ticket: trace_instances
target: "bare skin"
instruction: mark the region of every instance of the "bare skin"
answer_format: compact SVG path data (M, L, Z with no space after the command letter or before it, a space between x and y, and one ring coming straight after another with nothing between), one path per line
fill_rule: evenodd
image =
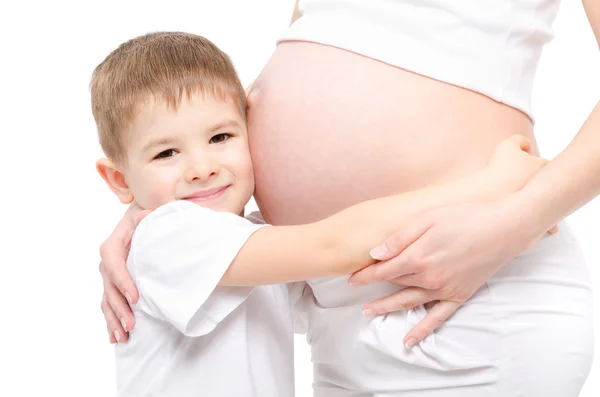
M315 221L358 202L395 193L405 192L473 173L482 168L497 144L511 134L520 133L531 139L536 153L532 122L520 111L479 94L334 48L310 43L289 42L280 44L249 93L249 136L256 174L256 199L267 221L277 224L294 224ZM371 273L353 281L364 283L386 280L393 282L406 274L410 263L427 263L410 280L413 286L375 304L364 306L380 313L432 301L442 301L404 340L421 339L438 326L499 268L527 248L555 224L600 193L600 163L596 160L600 147L600 110L597 106L572 143L519 192L493 203L452 206L424 215L404 228L401 235L392 236L384 245L384 262ZM118 271L118 260L105 249L102 258L112 266L101 266L105 281L104 305L108 328L126 337L118 319L123 318L127 330L135 323L122 295L133 288ZM583 1L596 37L600 38L600 11L593 1ZM484 232L491 238L478 239L482 219L486 220ZM532 209L524 220L522 208ZM419 259L409 254L414 250L421 252ZM423 281L433 279L434 283L425 287Z

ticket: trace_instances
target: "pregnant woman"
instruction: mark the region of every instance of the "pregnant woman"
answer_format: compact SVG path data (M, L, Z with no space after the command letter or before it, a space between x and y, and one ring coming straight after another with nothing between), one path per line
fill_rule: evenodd
M542 48L551 38L551 26L560 2L552 0L447 1L371 0L308 0L297 3L293 21L249 93L248 130L256 176L256 201L266 221L276 225L305 223L318 220L353 204L376 197L413 190L473 173L484 166L498 142L512 134L523 134L535 143L531 105L532 84ZM600 108L596 107L571 144L519 192L492 203L455 205L427 213L371 252L381 263L351 277L351 289L346 278L311 280L302 299L314 364L315 396L557 396L577 396L585 380L592 359L591 298L588 273L579 247L565 222L553 236L544 233L600 193ZM119 318L129 330L135 322L123 296L136 300L137 294L123 267L122 234L116 233L103 245L101 269L105 283L103 307L109 329L126 340ZM597 39L600 35L600 9L596 2L583 1Z

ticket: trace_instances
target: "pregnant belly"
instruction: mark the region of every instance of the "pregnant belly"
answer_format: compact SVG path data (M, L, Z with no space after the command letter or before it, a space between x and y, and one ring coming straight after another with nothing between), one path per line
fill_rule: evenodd
M248 123L250 146L255 167L256 183L255 199L267 221L274 224L295 224L318 220L355 203L381 196L416 189L471 173L484 166L499 141L513 133L521 133L533 139L532 124L525 114L477 93L419 75L347 51L312 43L286 42L280 44L256 81L249 96Z

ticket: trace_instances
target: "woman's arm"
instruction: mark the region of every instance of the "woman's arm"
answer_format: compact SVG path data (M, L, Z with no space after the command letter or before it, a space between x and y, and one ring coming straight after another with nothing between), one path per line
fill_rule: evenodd
M522 207L530 208L526 215L527 223L530 227L527 231L525 238L531 238L542 233L546 225L553 224L566 217L600 194L600 102L598 102L592 111L590 115L568 147L550 162L548 166L527 184L523 190L511 196L507 203L507 213L513 216L520 216ZM600 48L600 3L596 0L582 0L584 8L597 42Z
M518 209L526 206L530 209L525 215L528 227L526 238L530 238L540 233L546 225L556 223L584 205L600 193L600 103L595 106L591 114L569 146L551 162L519 192L511 196L507 203L507 214L514 217L523 215Z
M290 23L290 27L298 18L300 18L302 15L299 9L299 0L296 0L293 12ZM246 96L249 97L250 93L251 93L254 82L251 82L245 90ZM249 99L249 103L251 101L250 97Z
M290 23L290 27L302 14L300 13L299 6L299 0L296 0L295 4L294 9Z
M264 228L255 232L242 248L221 280L220 285L245 286L282 283L321 277L349 274L375 262L369 255L370 249L413 218L436 207L470 201L480 201L492 200L520 189L545 164L544 160L527 154L528 142L523 136L515 136L503 142L496 151L488 167L470 176L457 181L364 202L348 208L321 221L306 225L273 227Z
M600 102L594 109L571 143L521 190L491 205L472 204L443 208L417 219L401 232L391 236L374 250L382 262L359 272L351 277L351 281L358 284L386 281L412 286L393 295L368 304L363 308L379 314L405 309L429 302L439 301L419 324L405 336L405 342L411 345L421 340L439 326L465 301L502 266L529 247L543 235L550 225L555 224L600 194ZM598 1L584 0L583 4L596 38L600 46L600 7ZM419 230L424 222L431 225L426 234L410 238L415 230ZM416 251L428 266L416 266L412 257ZM425 280L433 280L428 286Z
M591 27L595 35L596 39L600 47L600 3L596 0L583 0L582 2L587 16Z

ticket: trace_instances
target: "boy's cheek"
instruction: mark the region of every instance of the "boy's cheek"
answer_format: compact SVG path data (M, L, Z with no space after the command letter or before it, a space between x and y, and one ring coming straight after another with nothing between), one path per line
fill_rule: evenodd
M136 181L137 189L135 189L134 194L136 202L144 209L153 210L169 202L174 201L177 197L176 185L173 180L169 178L165 175L160 173L153 173L155 174L145 175Z
M253 169L253 165L251 157L249 150L246 150L240 153L239 153L235 160L234 160L236 164L236 168L241 172L247 177L249 175L253 175L254 170Z

